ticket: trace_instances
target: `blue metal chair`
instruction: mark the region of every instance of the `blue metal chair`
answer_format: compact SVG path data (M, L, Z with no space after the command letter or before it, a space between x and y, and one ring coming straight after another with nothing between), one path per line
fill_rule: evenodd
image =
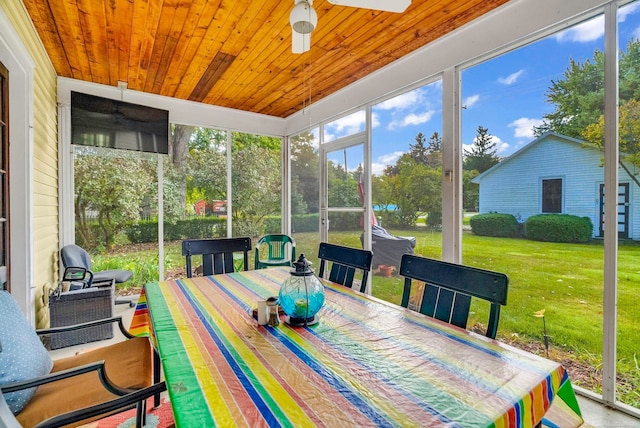
M491 306L489 319L485 336L495 339L497 331L501 306L505 306L507 302L508 282L508 277L504 274L407 254L402 256L400 275L405 277L404 288L401 305L408 308L410 294L413 280L424 282L424 289L419 312L429 316L462 328L466 328L472 296L491 302Z
M318 257L320 260L319 276L323 278L327 262L331 262L331 268L329 274L329 280L347 287L352 288L355 274L357 270L362 271L362 276L360 284L360 291L365 292L367 283L368 275L371 269L373 254L371 251L347 247L326 243L320 243L319 248Z
M284 234L271 234L261 237L258 241L255 248L255 257L254 268L259 269L276 266L291 266L296 256L296 244L293 238Z
M243 270L248 270L248 253L251 249L251 239L247 237L239 238L199 239L191 239L182 241L182 254L186 259L186 273L188 278L193 277L192 260L192 256L197 255L202 255L202 275L211 275L225 273L230 273L236 270L234 262L234 253L242 253L243 257Z

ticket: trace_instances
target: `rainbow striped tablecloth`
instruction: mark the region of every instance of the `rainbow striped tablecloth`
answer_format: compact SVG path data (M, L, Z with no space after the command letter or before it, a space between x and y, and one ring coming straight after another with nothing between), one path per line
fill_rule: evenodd
M432 319L330 283L326 287L326 302L320 313L320 323L311 327L291 327L283 323L276 327L258 326L251 313L258 299L277 294L279 286L289 274L285 267L171 281L147 284L141 305L132 325L141 330L147 305L178 427L247 426L320 426L337 427L358 426L533 427L548 413L555 417L547 426L580 426L582 422L574 393L565 370L560 364L436 321Z

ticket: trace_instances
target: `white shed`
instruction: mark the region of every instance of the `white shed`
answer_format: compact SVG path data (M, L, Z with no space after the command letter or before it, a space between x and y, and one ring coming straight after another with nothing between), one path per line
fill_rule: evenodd
M604 180L603 153L596 148L580 140L555 133L546 133L472 180L479 185L479 213L494 212L512 214L521 222L533 215L544 213L559 213L590 217L594 226L593 237L602 237L604 230ZM630 175L640 173L637 167L625 163L625 168L619 166L618 211L618 232L621 239L640 239L640 211L636 205L640 204L640 185L637 178Z

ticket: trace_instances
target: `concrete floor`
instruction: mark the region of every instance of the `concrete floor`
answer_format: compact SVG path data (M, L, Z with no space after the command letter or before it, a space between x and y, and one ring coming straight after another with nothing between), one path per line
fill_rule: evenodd
M579 395L577 397L585 422L595 428L623 428L640 427L640 419L632 417L622 412L607 407L589 398Z
M578 395L578 401L583 414L583 418L587 424L595 428L640 428L640 419L628 415L622 412L607 407L587 397ZM114 338L112 339L96 342L60 349L50 351L52 358L55 359L75 354L80 351L106 345L124 339L118 329L114 327ZM122 316L125 326L129 327L134 310L127 305L115 305L114 310L114 316ZM135 302L138 296L130 296Z

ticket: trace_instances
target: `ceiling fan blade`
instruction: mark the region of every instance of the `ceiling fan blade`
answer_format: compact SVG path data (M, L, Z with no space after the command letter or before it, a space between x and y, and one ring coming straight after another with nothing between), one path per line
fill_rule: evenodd
M403 12L411 5L411 0L327 0L332 4L336 5L353 7L385 11L399 13Z
M311 43L311 33L303 34L297 32L292 30L292 53L296 54L300 54L309 51Z

